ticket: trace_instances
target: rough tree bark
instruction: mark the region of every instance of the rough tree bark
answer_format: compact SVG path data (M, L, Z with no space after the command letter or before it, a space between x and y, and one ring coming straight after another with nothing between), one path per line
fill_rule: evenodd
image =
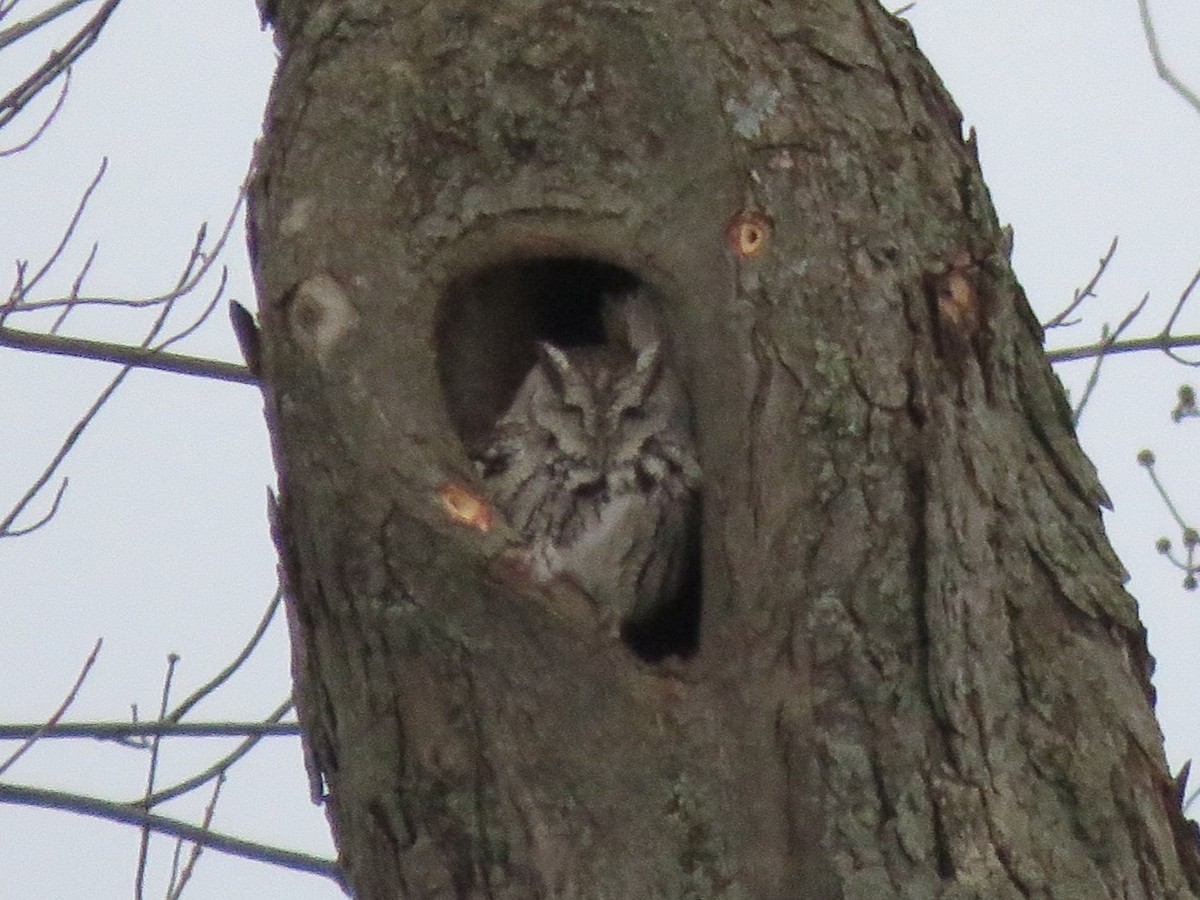
M251 201L268 414L281 482L277 535L290 587L298 709L350 885L360 898L1111 898L1192 898L1200 886L1195 833L1183 820L1154 717L1145 637L1100 523L1103 492L1073 436L1059 386L1047 365L960 115L903 24L870 0L275 0L269 9L282 53ZM638 281L657 292L673 355L692 395L705 480L698 636L688 621L664 623L665 656L614 637L571 589L539 590L522 577L511 532L484 507L466 450L508 401L538 337L589 341L599 294Z

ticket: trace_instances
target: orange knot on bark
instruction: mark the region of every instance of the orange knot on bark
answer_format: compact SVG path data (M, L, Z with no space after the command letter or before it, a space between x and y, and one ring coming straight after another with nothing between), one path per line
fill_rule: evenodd
M490 504L477 493L457 483L449 482L439 487L438 492L444 508L452 520L483 532L489 531L493 523L493 513Z
M735 253L742 258L755 256L762 252L770 237L771 225L765 217L755 212L741 212L732 219L728 228L728 240Z

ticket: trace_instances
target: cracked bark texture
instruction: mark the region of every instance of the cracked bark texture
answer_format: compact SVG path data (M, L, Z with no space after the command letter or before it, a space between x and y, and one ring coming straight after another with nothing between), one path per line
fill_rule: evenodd
M1049 369L958 112L905 26L869 0L274 0L269 9L282 54L252 192L252 241L259 288L267 410L280 477L277 537L290 585L296 695L317 790L323 792L349 884L359 898L1173 898L1198 896L1196 839L1165 766L1143 632L1101 525L1102 490L1073 436L1059 385ZM613 265L657 290L674 357L692 396L704 472L703 604L698 648L688 659L647 664L609 633L570 590L538 590L522 578L505 524L448 512L446 498L479 490L464 445L519 379L531 327L520 324L528 265L566 257Z

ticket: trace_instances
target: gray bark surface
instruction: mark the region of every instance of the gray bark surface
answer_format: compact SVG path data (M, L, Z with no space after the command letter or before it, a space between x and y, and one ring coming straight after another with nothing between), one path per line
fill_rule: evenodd
M496 0L277 0L272 7L282 54L251 199L268 415L280 477L277 537L290 587L297 705L349 882L359 898L1177 898L1198 896L1196 836L1183 819L1153 713L1145 637L1100 523L1101 487L1075 440L1059 385L1048 367L959 114L904 25L868 0ZM654 662L637 657L570 588L543 589L524 577L512 531L459 502L481 490L467 451L512 396L545 316L584 308L612 266L656 291L676 365L691 394L703 473L703 594L695 652Z

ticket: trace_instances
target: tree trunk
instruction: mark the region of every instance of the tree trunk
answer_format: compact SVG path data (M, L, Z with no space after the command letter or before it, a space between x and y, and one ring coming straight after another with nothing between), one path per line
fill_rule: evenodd
M277 536L290 587L297 705L351 890L364 898L1172 898L1200 896L1196 832L1182 817L1153 714L1145 636L1100 522L1104 494L1073 436L1061 390L1041 354L1041 332L1009 267L1006 245L959 114L904 25L869 0L322 0L275 0L272 15L282 53L251 200L268 412L280 479ZM531 360L535 339L594 341L600 296L634 283L655 292L674 360L690 392L703 472L702 585L652 648L615 634L577 591L531 582L512 531L487 504L468 453L504 409Z

